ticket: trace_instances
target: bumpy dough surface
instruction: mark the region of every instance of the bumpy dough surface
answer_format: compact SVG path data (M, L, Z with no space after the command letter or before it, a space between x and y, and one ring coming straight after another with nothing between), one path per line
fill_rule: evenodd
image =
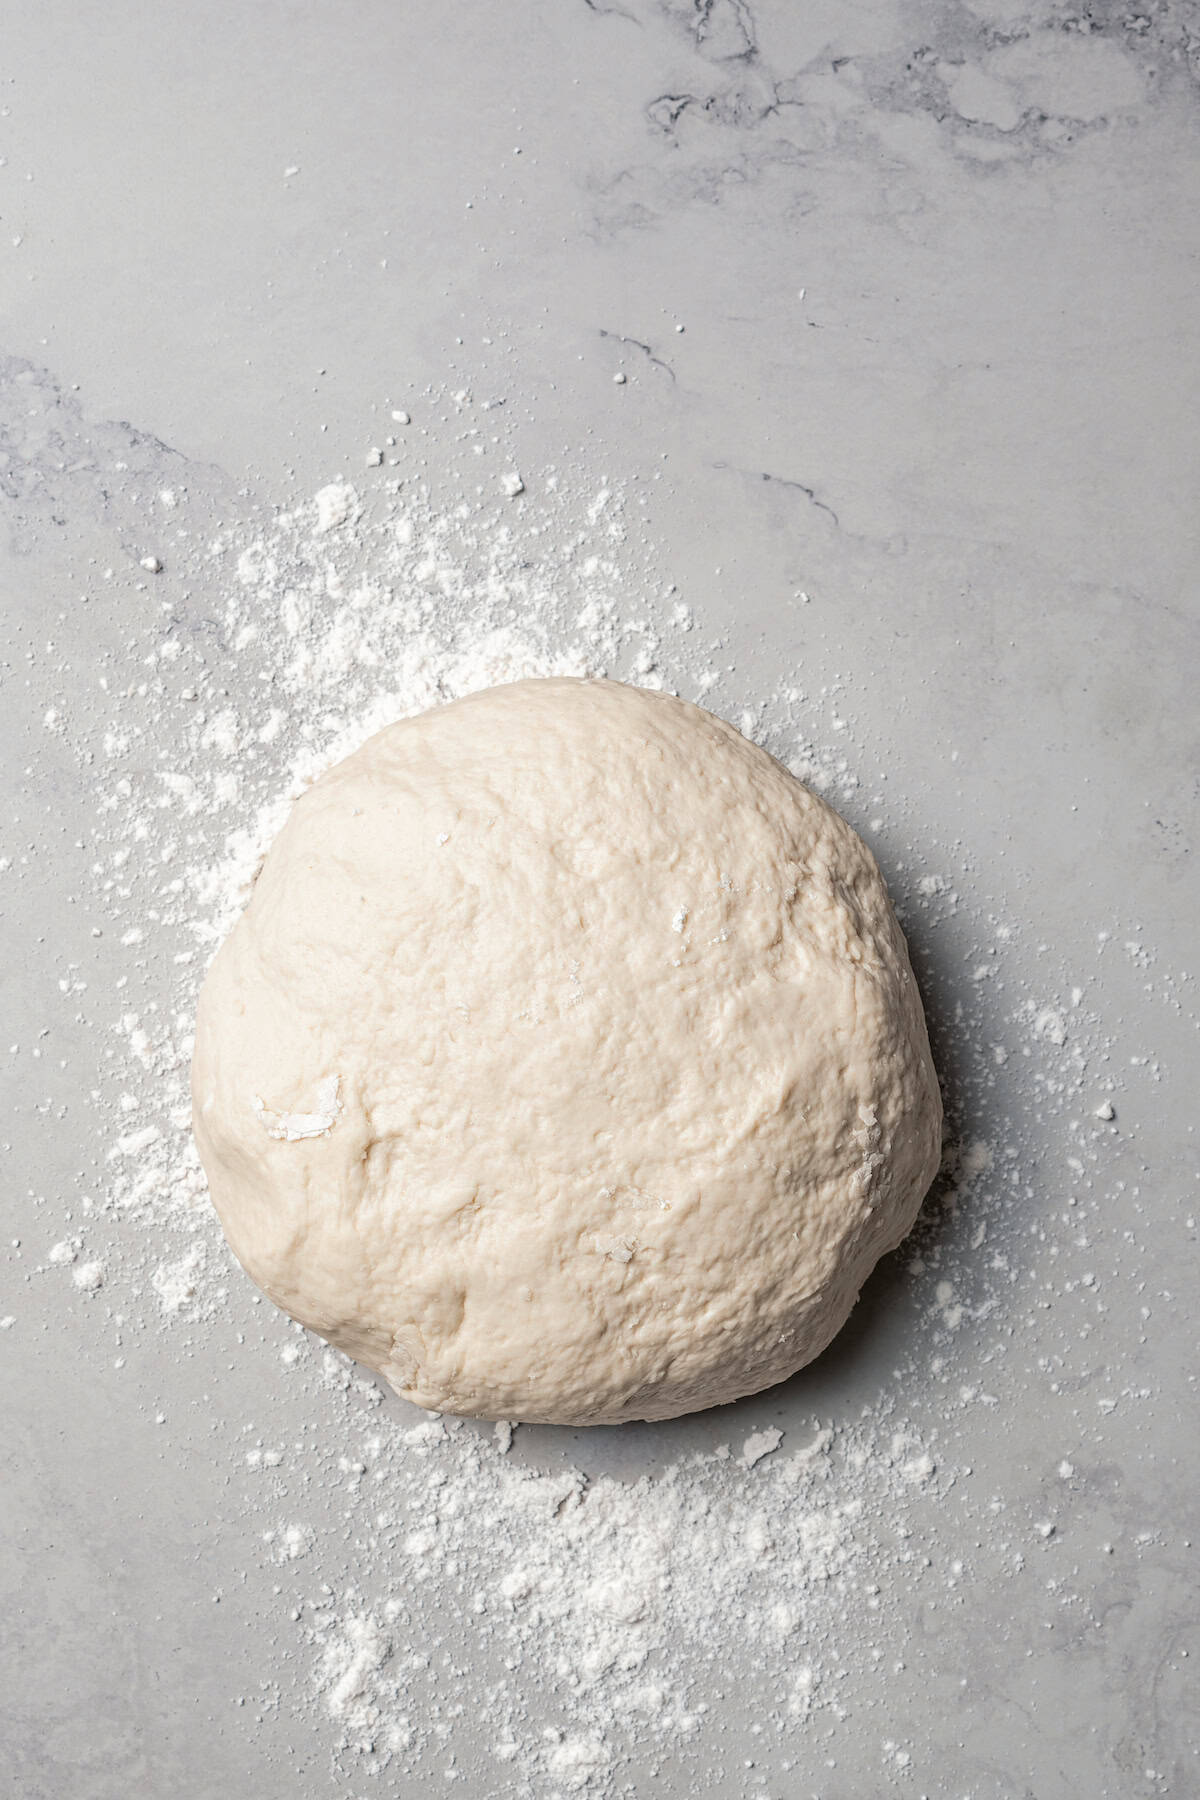
M582 1423L670 1417L765 1388L815 1358L843 1323L871 1266L908 1232L939 1160L941 1108L919 996L883 881L869 852L842 818L728 724L682 701L610 682L553 678L494 688L386 729L306 791L265 859L246 911L213 962L201 997L193 1072L194 1132L226 1235L247 1271L277 1305L377 1371L420 1406L485 1417Z

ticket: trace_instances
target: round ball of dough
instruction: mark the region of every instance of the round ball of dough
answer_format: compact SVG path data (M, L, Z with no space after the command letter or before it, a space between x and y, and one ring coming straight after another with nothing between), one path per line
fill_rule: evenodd
M602 680L540 679L490 689L385 729L305 791L264 861L245 912L211 966L200 1001L193 1072L194 1131L217 1209L235 1254L271 1300L428 1408L484 1417L585 1424L670 1417L758 1391L809 1363L839 1330L874 1262L908 1232L939 1160L941 1109L920 1000L881 874L851 827L772 758L718 718L678 699Z

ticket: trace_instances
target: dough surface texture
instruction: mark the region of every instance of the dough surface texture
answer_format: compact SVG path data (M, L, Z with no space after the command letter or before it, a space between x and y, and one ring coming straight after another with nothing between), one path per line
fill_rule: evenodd
M941 1107L922 1009L902 936L873 857L847 824L766 753L716 717L675 698L606 681L561 678L495 687L385 729L305 791L266 857L245 912L212 963L201 995L193 1069L194 1134L233 1251L270 1299L425 1407L483 1417L585 1424L671 1417L760 1390L810 1362L841 1327L875 1261L907 1234L939 1162Z

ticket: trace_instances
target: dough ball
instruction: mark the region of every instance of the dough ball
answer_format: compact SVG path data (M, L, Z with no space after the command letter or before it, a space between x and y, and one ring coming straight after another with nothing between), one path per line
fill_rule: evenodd
M245 912L211 966L201 995L193 1072L194 1130L217 1210L236 1256L274 1303L368 1366L422 1407L485 1417L586 1424L671 1417L764 1389L812 1360L840 1328L874 1262L908 1232L939 1160L941 1109L920 1000L884 883L869 852L842 818L729 725L684 701L606 681L546 678L490 689L385 729L305 791L264 861Z

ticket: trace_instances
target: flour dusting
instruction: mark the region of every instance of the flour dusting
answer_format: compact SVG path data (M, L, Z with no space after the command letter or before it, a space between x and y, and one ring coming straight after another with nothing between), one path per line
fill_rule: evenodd
M1083 1494L1109 1496L1105 1432L1153 1399L1136 1366L1095 1366L1088 1335L1113 1286L1135 1282L1146 1207L1137 1172L1137 1129L1164 1069L1153 1049L1119 1036L1098 978L1101 957L1124 970L1139 1020L1183 1016L1191 995L1124 920L1103 920L1084 953L1059 958L1006 899L985 893L966 846L941 844L884 785L848 676L791 669L746 692L701 594L680 595L646 536L637 497L614 479L545 466L500 441L490 482L440 490L422 463L418 427L397 407L404 437L272 512L225 493L216 519L199 510L177 459L116 437L104 454L133 467L141 509L128 571L94 571L90 583L143 582L145 630L96 669L93 707L67 715L48 692L42 729L87 769L96 789L88 916L119 971L102 1010L77 963L63 962L60 1005L104 1036L103 1069L92 1100L98 1153L67 1194L32 1197L23 1267L85 1313L97 1361L151 1391L164 1361L197 1382L189 1412L148 1411L166 1442L227 1460L230 1508L255 1526L239 1540L270 1611L272 1658L255 1693L229 1693L242 1731L291 1715L327 1745L331 1790L349 1800L437 1783L500 1796L640 1794L660 1769L688 1792L834 1793L840 1744L875 1734L881 1791L940 1792L939 1771L909 1726L934 1683L1003 1687L997 1648L968 1636L976 1583L1036 1596L1047 1626L1083 1634L1100 1555L1077 1511ZM293 800L320 772L387 724L502 680L591 672L676 691L734 719L841 809L878 849L908 932L946 1085L948 1135L942 1175L912 1237L875 1277L841 1341L785 1389L667 1426L584 1433L422 1416L255 1296L221 1240L190 1135L188 1079L196 992ZM330 1070L310 1094L254 1096L266 1134L285 1143L337 1130L340 1078ZM1004 1460L1005 1421L1032 1396L1048 1422L1045 1466L1013 1471ZM1128 1570L1140 1556L1138 1529L1110 1496L1107 1543ZM853 1133L866 1191L882 1163L878 1120L865 1108ZM262 1406L229 1405L223 1370L252 1367ZM1140 1329L1149 1334L1174 1298L1146 1293ZM862 1341L890 1380L863 1375ZM670 929L683 937L690 915L683 895ZM442 402L458 418L474 406L466 393ZM19 850L0 875L21 878Z
M252 1107L270 1138L290 1142L326 1136L331 1132L343 1108L340 1092L340 1077L333 1075L322 1079L317 1085L312 1111L306 1112L281 1113L268 1108L260 1096L252 1096Z

